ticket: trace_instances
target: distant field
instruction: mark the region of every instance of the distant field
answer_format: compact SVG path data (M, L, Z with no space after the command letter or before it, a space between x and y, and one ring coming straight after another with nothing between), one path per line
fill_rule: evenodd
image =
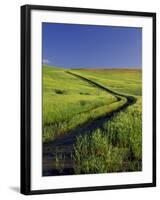
M110 88L115 91L126 94L130 94L140 96L142 95L142 70L140 69L78 69L74 70L70 70L72 71L83 76L107 86L109 88Z
M43 66L43 142L47 147L47 143L62 137L60 141L64 142L63 135L67 135L69 140L70 135L70 131L74 130L103 116L105 118L108 112L114 114L108 118L103 122L102 126L98 127L91 131L87 129L78 129L83 130L79 136L77 136L73 146L74 151L73 153L72 162L73 174L90 173L119 172L126 171L140 171L142 168L142 107L141 103L142 99L142 71L139 69L84 69L68 70L60 68L45 66ZM49 165L54 167L58 166L59 174L64 173L63 170L65 167L65 158L56 156ZM137 101L133 103L128 102L131 97ZM61 162L64 166L59 167ZM121 108L126 105L126 108L122 109ZM74 73L70 75L68 72Z

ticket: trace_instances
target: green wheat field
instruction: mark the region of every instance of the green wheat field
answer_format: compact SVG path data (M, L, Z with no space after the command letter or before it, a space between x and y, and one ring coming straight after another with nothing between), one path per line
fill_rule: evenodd
M85 174L141 171L142 169L142 69L102 69L98 68L90 69L64 69L59 67L43 65L43 141L43 152L42 175L47 176L81 174Z

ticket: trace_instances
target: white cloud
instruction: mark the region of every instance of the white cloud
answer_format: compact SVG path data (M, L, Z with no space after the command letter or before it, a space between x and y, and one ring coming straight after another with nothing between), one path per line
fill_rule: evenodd
M42 60L43 64L47 64L51 62L47 59L44 59Z

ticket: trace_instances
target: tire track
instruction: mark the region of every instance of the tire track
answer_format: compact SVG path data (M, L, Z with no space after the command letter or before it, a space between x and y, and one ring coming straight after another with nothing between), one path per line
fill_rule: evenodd
M103 129L103 125L120 111L124 110L125 109L136 102L136 98L135 97L126 95L113 91L106 87L100 84L80 75L67 71L65 72L69 74L89 83L90 84L103 90L113 95L117 98L117 102L123 101L126 100L124 104L122 104L119 108L93 120L85 123L78 126L73 130L72 130L64 135L61 136L53 141L49 142L43 144L43 176L65 175L70 174L74 174L73 167L73 145L74 145L76 141L76 137L80 135L87 133L86 132L91 133L96 129L98 128ZM64 163L59 163L59 167L55 164L57 160L60 156L62 158L61 162L64 161ZM59 170L56 169L59 168Z

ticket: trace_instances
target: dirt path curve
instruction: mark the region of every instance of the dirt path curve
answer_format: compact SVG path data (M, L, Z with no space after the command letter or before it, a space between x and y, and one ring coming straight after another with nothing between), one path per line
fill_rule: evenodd
M73 153L73 147L76 141L76 137L82 133L91 132L98 128L103 128L104 123L105 123L113 117L117 113L125 109L130 105L134 104L136 102L136 98L134 97L125 95L115 92L100 84L74 73L67 71L66 73L81 79L84 81L86 81L90 84L95 86L117 97L117 101L121 101L122 97L127 99L126 103L115 111L108 113L104 116L96 118L89 122L80 125L74 129L64 135L63 135L51 142L45 143L43 145L43 175L45 176L62 175L69 174L73 174L73 161L72 157ZM60 157L61 158L65 158L63 164L59 163L59 167L55 165L56 161L55 160ZM55 169L58 167L59 169L60 170Z

